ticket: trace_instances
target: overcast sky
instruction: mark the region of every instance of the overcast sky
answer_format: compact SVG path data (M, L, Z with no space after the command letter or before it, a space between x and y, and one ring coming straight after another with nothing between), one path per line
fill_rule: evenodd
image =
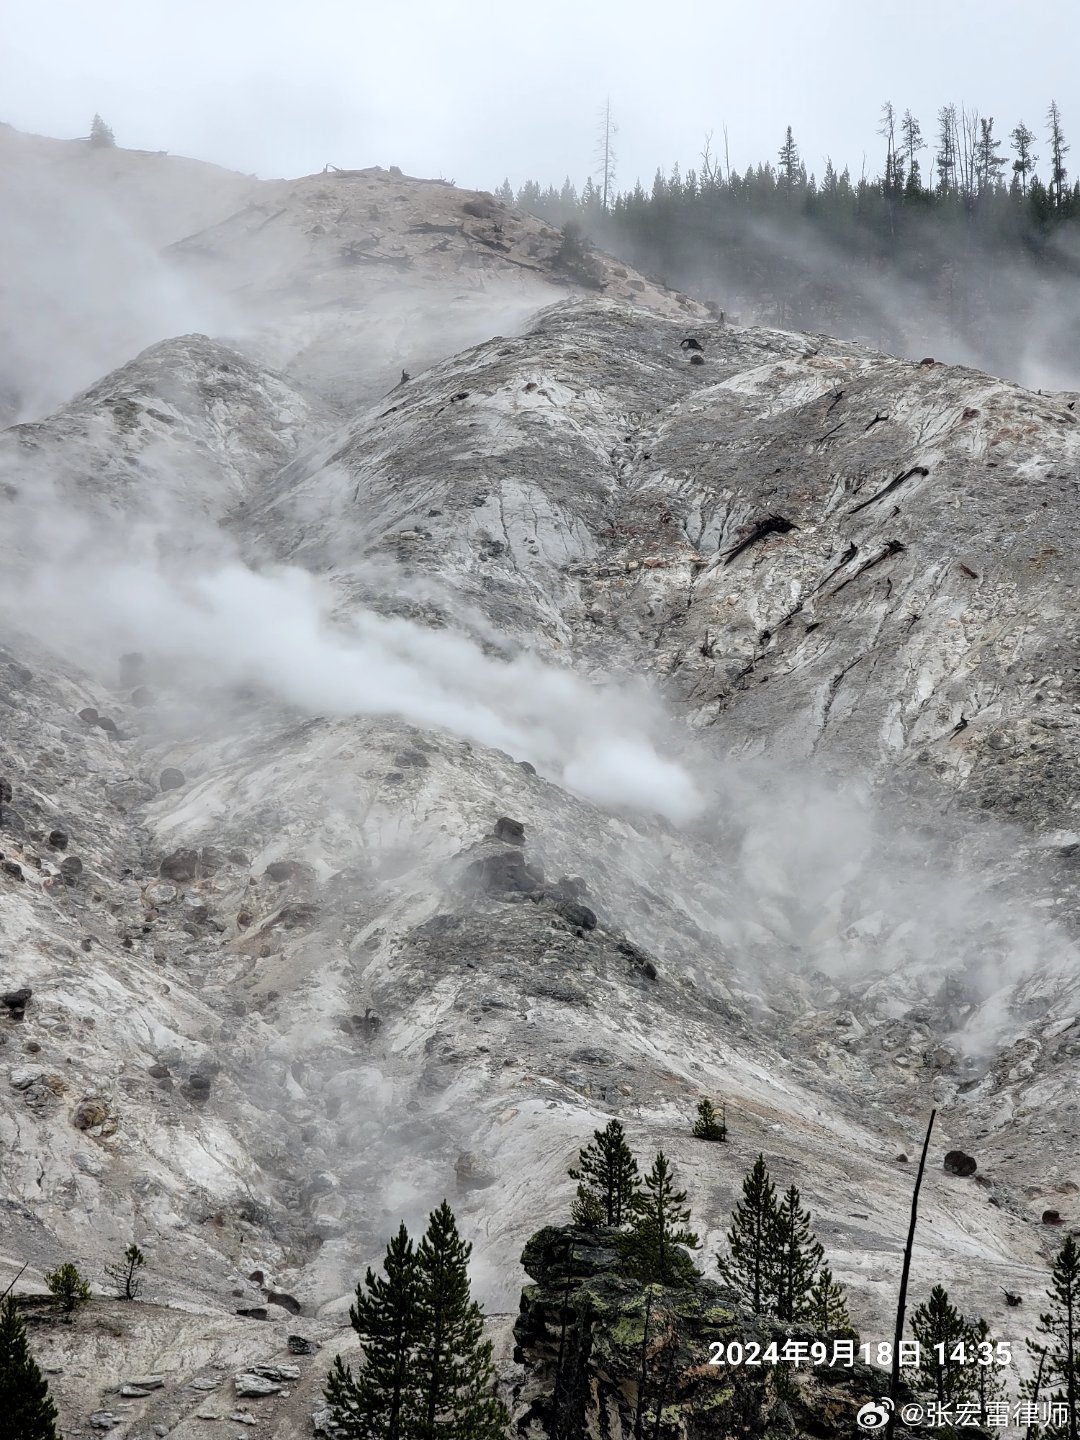
M720 150L726 124L733 168L774 156L789 123L808 166L820 175L827 153L841 166L879 168L878 116L883 100L912 109L929 134L939 105L951 100L994 116L1004 137L1021 117L1043 138L1045 109L1053 96L1062 107L1067 137L1080 131L1080 100L1073 101L1080 50L1080 5L1074 0L687 0L675 4L626 0L389 0L0 0L0 120L55 137L86 135L93 111L100 111L122 145L184 153L263 176L302 175L325 166L399 165L409 173L487 189L502 181L582 179L594 170L599 114L608 94L617 124L618 183L650 182L657 165L696 164L706 130Z

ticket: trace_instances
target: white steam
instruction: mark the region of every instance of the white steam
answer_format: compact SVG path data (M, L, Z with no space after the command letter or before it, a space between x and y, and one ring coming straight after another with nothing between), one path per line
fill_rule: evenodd
M643 686L597 687L526 652L508 660L491 657L470 637L363 610L335 616L331 586L292 566L257 571L235 560L191 578L177 579L144 565L115 566L80 577L78 616L66 612L62 624L67 646L77 637L100 648L107 635L112 651L135 648L198 679L257 686L304 713L327 716L390 716L505 751L595 803L653 813L682 824L700 812L702 802L688 772L660 752L661 709ZM53 581L35 589L35 608L40 616L48 610Z

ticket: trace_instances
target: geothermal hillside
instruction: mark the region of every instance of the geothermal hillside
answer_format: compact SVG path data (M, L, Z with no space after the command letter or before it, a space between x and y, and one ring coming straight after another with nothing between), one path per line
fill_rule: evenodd
M10 428L0 434L0 851L0 1259L28 1293L65 1257L94 1277L134 1237L147 1253L146 1306L98 1303L91 1326L53 1328L34 1342L69 1426L108 1410L120 1434L221 1435L197 1417L231 1413L231 1373L257 1363L294 1364L301 1374L250 1407L265 1435L309 1436L329 1355L350 1343L348 1301L400 1218L416 1228L445 1194L475 1247L474 1277L512 1374L505 1317L517 1311L524 1240L565 1215L574 1188L565 1171L594 1129L617 1115L641 1156L663 1146L689 1192L708 1274L745 1171L762 1150L778 1182L797 1181L864 1335L889 1335L913 1168L929 1108L938 1107L912 1284L916 1300L938 1279L1016 1343L1032 1328L1059 1230L1040 1223L1046 1209L1080 1221L1077 1151L1080 647L1076 623L1078 422L1071 395L1036 395L973 371L900 361L833 339L726 326L608 257L567 255L557 232L484 196L377 168L267 183L175 159L35 139L1 132L4 171L53 218L47 234L4 218L6 273L50 289L56 313L20 314L25 289L3 296ZM727 1100L728 1146L696 1144L688 1124L703 1095ZM322 1341L320 1358L290 1359L286 1335ZM974 1177L942 1171L954 1147L977 1158ZM150 1373L166 1384L125 1400L114 1388Z

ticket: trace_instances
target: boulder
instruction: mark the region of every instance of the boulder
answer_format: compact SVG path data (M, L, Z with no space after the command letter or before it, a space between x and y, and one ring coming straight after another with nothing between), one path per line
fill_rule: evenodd
M290 1335L287 1340L288 1352L295 1355L312 1355L320 1348L317 1342L298 1335Z
M525 825L521 822L504 816L496 820L493 830L494 837L509 844L524 846L525 842Z
M48 843L51 848L62 850L66 849L69 842L69 836L67 832L62 829L58 828L52 830L49 834L48 839Z
M84 868L81 859L76 856L68 856L61 863L59 867L60 874L66 884L75 885Z
M976 1160L971 1156L960 1150L952 1150L946 1153L943 1163L943 1169L948 1173L960 1176L969 1176L975 1173L977 1166Z
M103 1130L109 1127L115 1131L116 1123L107 1100L99 1096L90 1096L79 1103L72 1116L72 1124L80 1130L87 1131L102 1127Z
M40 1066L24 1065L13 1068L9 1073L9 1083L13 1089L23 1091L44 1079L45 1072Z
M292 1365L284 1365L276 1363L267 1362L249 1366L249 1373L277 1382L285 1382L299 1380L301 1373L300 1368Z
M163 858L159 865L159 876L182 885L195 880L199 873L199 856L196 850L189 848L178 848Z
M11 991L0 993L0 1005L5 1006L8 1010L22 1012L34 993L27 985Z
M234 1386L237 1397L262 1397L280 1394L281 1386L273 1382L268 1378L253 1372L240 1372L234 1378Z
M144 899L148 905L156 909L164 907L174 903L179 897L180 892L175 885L167 881L156 881L149 884L144 892Z
M1062 1224L1062 1218L1059 1212L1055 1209L1047 1209L1042 1212L1041 1221L1043 1224L1058 1225Z
M287 860L278 860L270 863L263 872L265 877L276 883L280 883L297 878L303 873L304 867L298 862Z
M455 1174L459 1190L466 1191L489 1188L497 1180L497 1174L484 1158L475 1152L462 1152L457 1158L455 1165Z
M515 845L502 848L485 848L468 863L463 873L463 880L467 887L489 894L511 893L526 894L532 893L541 888L540 882L527 870L523 851Z
M180 769L173 767L166 767L159 776L159 789L164 792L183 787L186 782L186 777Z
M575 901L560 901L557 906L559 913L563 915L572 926L585 930L594 930L597 925L597 918L595 914L590 908Z
M23 873L21 865L13 860L5 859L0 864L0 868L9 876L18 881L24 881L25 877Z
M85 707L78 712L78 717L88 725L96 725L98 721L98 713L94 707Z

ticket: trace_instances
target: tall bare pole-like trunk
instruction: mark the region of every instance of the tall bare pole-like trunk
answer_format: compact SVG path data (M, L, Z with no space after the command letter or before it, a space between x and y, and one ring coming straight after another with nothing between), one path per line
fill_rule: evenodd
M891 1407L888 1419L887 1434L891 1440L895 1431L900 1379L900 1347L903 1335L906 1306L906 1297L917 1218L918 1201L932 1129L936 1114L936 1108L931 1111L912 1197L909 1226L900 1282L894 1337L890 1386Z

